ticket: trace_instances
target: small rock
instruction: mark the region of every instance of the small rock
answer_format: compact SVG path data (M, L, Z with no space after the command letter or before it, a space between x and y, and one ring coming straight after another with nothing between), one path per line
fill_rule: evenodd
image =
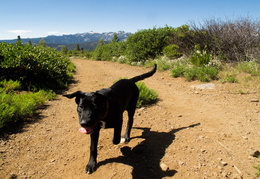
M220 162L222 166L227 166L229 164L226 162L222 161Z
M182 117L182 114L181 114L179 115L178 116L178 117Z
M259 102L259 99L251 99L250 103L251 102Z
M53 163L57 160L53 159L49 161L51 162L49 163Z
M160 166L163 171L168 171L169 169L169 168L166 164L162 163L161 162Z
M260 152L257 150L252 150L250 154L251 156L256 157L260 156Z

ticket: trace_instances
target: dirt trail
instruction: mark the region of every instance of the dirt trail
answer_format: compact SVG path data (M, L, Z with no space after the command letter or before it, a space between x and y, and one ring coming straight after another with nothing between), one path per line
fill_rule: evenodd
M250 156L253 151L260 150L260 104L254 100L260 98L259 85L249 89L249 93L244 95L238 94L238 90L245 87L238 84L221 84L215 81L216 89L205 89L201 90L192 88L191 85L201 84L197 82L188 82L181 78L173 79L168 72L157 72L153 77L144 80L148 87L155 89L159 95L160 101L154 105L138 109L135 115L134 128L131 135L132 139L129 144L113 145L111 141L113 132L111 129L101 130L98 151L98 170L89 176L84 172L89 156L89 137L78 132L79 127L74 100L70 100L59 96L58 100L49 102L47 108L41 110L40 119L33 123L28 123L20 132L10 135L8 140L1 140L0 152L1 156L0 163L0 178L49 178L53 179L114 178L132 178L136 179L143 178L174 178L178 179L193 178L255 178L256 169L252 167L260 163L260 159ZM76 83L72 85L67 93L79 90L90 92L109 86L122 77L132 77L151 70L149 69L110 62L92 61L73 59L77 67L77 72L75 76Z

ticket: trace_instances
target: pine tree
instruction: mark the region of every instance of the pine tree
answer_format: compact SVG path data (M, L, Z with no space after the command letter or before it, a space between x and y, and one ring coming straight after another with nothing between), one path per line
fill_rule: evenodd
M76 46L75 50L80 51L80 47L79 44L76 44Z
M61 51L63 54L67 54L68 50L68 49L64 44L61 49Z
M118 39L117 33L114 33L113 39L110 41L110 43L119 42L119 37Z
M19 35L17 38L16 44L17 46L21 46L22 44L21 37Z
M101 37L100 39L97 46L101 46L106 44L105 43L103 39Z
M46 43L44 39L43 38L39 41L38 46L45 47L46 47Z

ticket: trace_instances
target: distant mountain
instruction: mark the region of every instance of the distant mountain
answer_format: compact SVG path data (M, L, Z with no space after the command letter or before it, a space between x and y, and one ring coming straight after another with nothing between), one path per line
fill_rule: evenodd
M80 44L80 47L86 49L92 50L96 48L97 43L101 38L105 41L109 41L113 38L114 34L115 33L116 33L120 41L124 41L131 33L122 31L117 31L119 32L108 32L98 33L94 32L80 33L67 35L57 36L51 35L46 37L38 38L29 38L23 39L21 36L22 43L27 43L30 41L34 44L38 44L41 39L44 39L47 45L54 48L58 48L62 46L62 45L66 45L69 49L73 49L72 46L76 46L76 44ZM0 40L0 42L15 43L16 43L17 39L12 39L14 40Z

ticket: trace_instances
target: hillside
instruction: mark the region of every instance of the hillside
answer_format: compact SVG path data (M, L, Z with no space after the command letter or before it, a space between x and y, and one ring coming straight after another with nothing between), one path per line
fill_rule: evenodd
M117 31L119 32L104 32L102 33L90 32L73 34L58 36L51 35L51 36L36 38L27 38L23 39L21 36L22 43L27 43L30 41L34 44L38 44L41 39L44 39L48 47L57 48L63 46L61 45L66 45L68 49L72 49L75 48L76 44L80 44L81 47L87 50L92 50L96 47L97 43L101 38L105 41L110 41L113 37L114 33L116 33L120 41L122 41L126 39L131 33L122 31ZM16 39L12 39L14 40L0 40L0 42L14 43L18 40Z

